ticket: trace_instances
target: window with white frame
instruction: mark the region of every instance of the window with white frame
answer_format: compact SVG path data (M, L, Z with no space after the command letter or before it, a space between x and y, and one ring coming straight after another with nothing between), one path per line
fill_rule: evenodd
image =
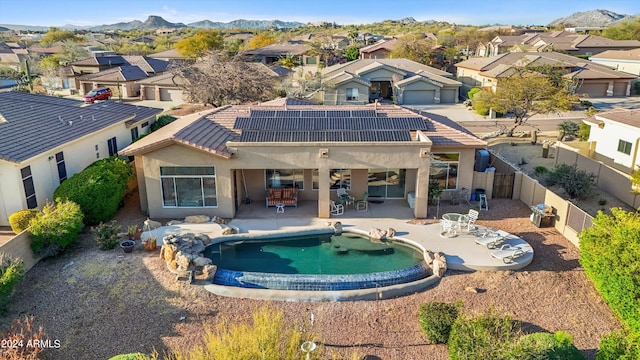
M304 170L302 169L265 169L265 180L266 188L296 188L299 190L304 190L304 178L303 180Z
M356 88L347 88L346 91L346 100L349 101L357 101L359 98L358 93L358 89Z
M350 169L330 169L330 189L334 190L340 188L344 188L350 190L351 186L350 175Z
M217 207L217 197L215 167L160 167L160 173L163 202L163 207Z
M630 155L631 153L632 143L623 140L619 140L618 147L618 152L621 152L625 154Z
M449 190L457 189L458 178L459 158L460 154L456 152L457 153L432 153L432 158L430 168L430 174L429 176L430 182L437 182L442 189Z

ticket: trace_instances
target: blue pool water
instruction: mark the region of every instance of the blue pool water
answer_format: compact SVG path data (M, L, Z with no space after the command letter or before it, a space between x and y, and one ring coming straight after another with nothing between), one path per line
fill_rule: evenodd
M428 276L429 272L421 251L394 241L386 242L371 241L366 237L353 233L343 233L342 235L322 234L261 240L237 241L208 247L204 254L219 267L213 280L214 284L256 288L299 290L342 290L380 287L417 280Z

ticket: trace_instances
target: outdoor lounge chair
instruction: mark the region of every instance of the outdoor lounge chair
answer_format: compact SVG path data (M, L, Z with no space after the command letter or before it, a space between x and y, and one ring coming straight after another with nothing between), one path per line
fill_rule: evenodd
M498 249L491 252L491 256L497 259L502 259L504 263L513 261L518 258L524 256L525 252L520 248L514 247L509 244L504 244Z
M330 210L330 214L333 215L343 215L344 213L344 205L340 204L336 204L335 201L330 201L330 206L331 206Z
M368 209L368 198L369 194L365 192L363 195L362 199L358 200L356 200L355 205L357 211L360 212L367 211Z
M506 236L491 231L487 231L481 236L475 239L476 244L482 245L488 247L486 248L492 249L503 244L506 238Z
M338 204L342 204L348 206L352 204L353 200L345 188L339 188L336 190L337 200Z

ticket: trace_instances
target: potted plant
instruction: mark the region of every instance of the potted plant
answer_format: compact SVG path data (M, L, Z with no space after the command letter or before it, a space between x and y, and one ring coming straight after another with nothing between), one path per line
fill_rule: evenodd
M135 237L138 232L138 226L136 225L131 225L127 227L127 231L128 239L130 240L134 240Z
M155 250L157 246L157 237L153 236L152 236L147 239L142 241L142 243L144 247L147 251L155 251Z
M120 243L120 245L121 247L125 253L130 253L133 251L135 244L136 243L132 240L125 240Z

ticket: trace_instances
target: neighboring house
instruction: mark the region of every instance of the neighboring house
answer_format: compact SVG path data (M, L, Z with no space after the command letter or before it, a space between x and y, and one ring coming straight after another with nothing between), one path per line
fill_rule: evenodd
M367 46L360 48L360 59L384 59L388 58L390 54L393 50L397 44L398 39L382 39L372 45Z
M147 55L147 57L171 62L172 61L184 61L189 60L187 56L182 55L178 50L174 49L170 49L164 51Z
M628 174L638 169L637 166L640 165L640 109L629 110L627 109L618 109L597 114L582 121L591 127L588 141L592 143L590 148L595 150L591 157Z
M0 225L8 226L8 215L20 210L40 207L52 199L53 192L62 181L83 169L96 160L117 154L118 150L131 144L132 139L148 132L150 124L154 122L160 109L108 102L86 106L75 100L16 92L0 93Z
M141 56L133 55L129 56L97 56L77 61L71 64L73 72L70 76L75 84L71 87L79 90L82 95L94 88L99 87L111 87L114 94L114 96L133 97L140 95L140 87L136 81L165 72L168 66L168 62L163 60Z
M0 42L0 67L4 67L12 69L16 71L21 71L23 63L28 56L27 50L22 48L16 43L10 43Z
M296 72L301 69L305 74L309 72L314 74L318 71L319 57L314 55L310 55L312 48L311 46L303 43L278 43L242 52L241 55L246 61L262 63L266 65L277 65L278 61L289 55L294 55L300 65L292 69Z
M508 52L543 52L554 51L563 53L574 56L581 55L591 56L609 50L630 50L640 47L640 41L636 40L613 40L593 35L575 33L564 31L553 31L555 32L536 33L530 32L516 36L497 36L486 44L482 44L477 48L476 53L479 56L493 56Z
M486 58L474 58L455 64L457 68L457 79L466 85L464 91L472 87L490 87L495 91L501 78L507 78L513 74L512 68L527 65L551 65L563 68L568 72L564 77L573 81L576 87L575 93L581 96L596 97L619 96L629 96L632 83L636 77L623 72L612 70L611 68L569 55L554 52L526 53L513 52Z
M590 57L589 60L595 63L607 66L616 70L634 75L640 78L640 48L629 50L609 50Z
M180 218L195 214L232 218L247 199L262 203L269 188L296 188L297 205L316 208L319 217L329 218L330 199L335 199L337 188L347 188L352 196L360 199L365 192L381 200L415 198L414 216L426 219L429 181L436 181L448 190L472 188L475 150L487 146L485 141L397 105L372 104L355 106L298 105L283 104L279 106L243 105L220 107L203 116L196 114L179 119L125 148L120 154L135 156L136 169L142 209L154 218Z
M180 77L175 77L171 72L165 72L165 73L140 80L136 82L140 87L140 92L141 100L176 101L183 101L183 92L182 88L183 84L183 79Z
M394 99L397 104L408 105L420 105L458 102L460 82L451 79L452 74L406 59L361 59L328 67L322 70L324 90L321 94L323 103L328 105L345 104L365 104L380 99L391 99L394 95L398 98Z

